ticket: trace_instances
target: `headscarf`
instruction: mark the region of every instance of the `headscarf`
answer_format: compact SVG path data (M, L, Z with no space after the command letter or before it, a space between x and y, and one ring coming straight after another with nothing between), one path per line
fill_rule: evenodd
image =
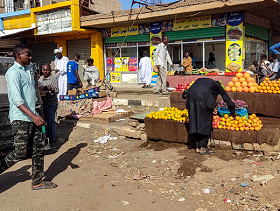
M58 53L62 53L63 49L61 46L59 49L55 49L54 52L54 54Z

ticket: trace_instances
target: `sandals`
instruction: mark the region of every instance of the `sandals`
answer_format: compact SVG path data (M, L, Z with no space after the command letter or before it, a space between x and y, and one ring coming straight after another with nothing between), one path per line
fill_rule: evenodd
M207 147L206 150L206 152L202 153L200 151L200 155L206 155L213 154L215 152Z
M42 183L44 184L36 187L32 186L32 190L48 189L56 188L58 186L56 184L50 181L43 181Z

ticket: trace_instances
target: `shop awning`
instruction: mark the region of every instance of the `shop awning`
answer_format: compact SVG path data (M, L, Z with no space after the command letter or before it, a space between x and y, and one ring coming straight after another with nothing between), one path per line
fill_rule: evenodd
M265 41L268 41L269 39L269 30L262 27L261 27L254 25L246 23L245 28L245 35L246 35L257 38L261 39Z
M225 37L226 35L226 30L225 26L223 26L221 27L203 28L199 29L195 29L178 31L174 31L166 32L165 35L166 36L168 37L170 41L179 40L199 39L204 39L216 37Z
M149 42L150 38L150 35L148 34L146 35L141 35L127 36L124 42L126 43L129 42ZM122 36L118 37L109 37L105 38L104 44L105 42L105 44L112 43L122 43L125 37L126 36Z
M31 26L33 27L25 28L18 29L6 30L0 31L0 38L1 38L12 35L23 32L27 31L32 30L36 27L35 26Z

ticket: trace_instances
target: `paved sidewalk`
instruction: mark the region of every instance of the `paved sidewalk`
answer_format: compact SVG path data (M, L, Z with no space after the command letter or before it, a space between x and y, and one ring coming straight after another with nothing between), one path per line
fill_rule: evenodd
M150 88L142 88L143 85L133 84L113 84L113 85L118 93L118 96L114 100L115 105L126 105L147 106L152 106L161 108L164 107L169 107L170 105L169 95L164 95L154 94L154 87Z

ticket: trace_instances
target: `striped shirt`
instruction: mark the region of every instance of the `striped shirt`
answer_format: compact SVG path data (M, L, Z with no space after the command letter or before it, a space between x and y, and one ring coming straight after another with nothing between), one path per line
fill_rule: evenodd
M45 79L43 75L39 78L38 82L39 86L39 87L44 86L49 86L56 91L53 93L50 91L40 91L46 93L46 96L43 96L42 99L43 103L43 107L46 108L52 106L54 106L58 104L57 102L58 102L57 96L58 92L59 92L57 79L53 76L51 75Z

